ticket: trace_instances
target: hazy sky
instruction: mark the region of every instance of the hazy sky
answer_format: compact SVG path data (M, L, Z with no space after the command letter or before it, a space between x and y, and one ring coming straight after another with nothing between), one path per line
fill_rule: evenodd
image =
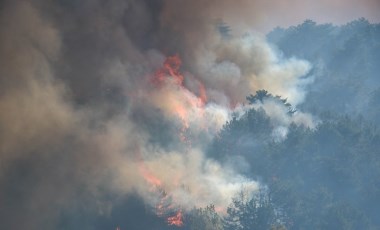
M258 189L259 183L240 174L240 168L220 164L209 158L204 150L219 130L235 114L243 114L249 107L244 106L246 96L260 89L266 89L274 95L281 95L295 106L303 102L306 88L304 83L311 67L309 61L283 58L260 36L235 36L225 40L215 28L215 23L222 19L237 34L251 29L266 33L276 26L297 25L307 19L340 24L365 16L372 22L380 22L380 0L345 1L323 0L319 1L289 0L141 0L0 0L0 229L56 229L64 211L87 210L102 214L108 214L118 199L136 192L152 207L167 196L178 203L176 207L188 208L203 207L210 203L225 208L240 188ZM275 125L283 130L292 123L313 127L313 116L299 111L292 118L282 104L269 101L264 108L266 113L276 119ZM71 229L95 229L79 226Z
M301 23L306 19L311 19L319 23L326 23L331 22L335 24L344 24L350 21L363 17L367 18L371 22L380 22L380 0L321 0L317 1L309 0L261 0L249 1L240 0L235 1L236 11L229 15L223 15L230 21L242 21L242 17L246 17L243 19L248 26L252 26L262 32L267 32L276 26L287 27ZM242 7L238 6L243 2L250 4L248 7Z

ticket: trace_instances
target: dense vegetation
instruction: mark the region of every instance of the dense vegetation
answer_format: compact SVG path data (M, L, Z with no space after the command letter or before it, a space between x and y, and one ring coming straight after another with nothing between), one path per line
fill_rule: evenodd
M380 229L380 133L378 126L380 119L380 24L370 24L366 19L360 19L342 26L336 26L329 24L318 25L309 19L300 25L286 29L278 28L268 34L268 39L287 57L299 57L310 61L314 67L312 71L314 82L308 86L308 94L300 109L319 116L320 122L314 130L293 124L289 128L286 138L282 141L274 141L272 135L273 125L269 116L261 109L252 109L246 112L244 116L232 120L225 125L209 150L210 155L220 161L246 162L247 167L240 167L246 176L257 179L267 186L265 193L249 199L242 194L238 195L232 202L226 217L221 221L226 229ZM296 112L288 102L263 90L246 98L252 103L261 100L265 97L272 97L289 107L289 117ZM219 229L221 228L199 227L193 228L189 229Z
M267 35L268 40L275 45L284 56L302 58L310 61L313 65L314 82L308 86L308 94L302 108L310 111L317 112L323 110L332 112L338 114L361 115L374 122L380 123L380 112L379 108L380 102L380 24L372 24L362 18L341 26L335 26L331 24L323 24L319 25L310 20L306 20L303 24L286 29L280 28L275 29Z
M249 176L257 176L269 189L268 194L271 203L272 211L280 210L285 216L281 222L289 229L367 229L380 227L379 205L380 199L380 133L376 128L368 125L365 121L344 116L334 116L326 114L322 117L322 121L314 131L303 127L292 125L286 139L281 142L271 141L269 132L271 128L270 121L263 111L250 110L242 119L232 121L227 124L214 144L212 151L216 159L229 159L240 156L251 166L246 173ZM250 227L241 229L256 229L251 224ZM257 229L268 229L259 227Z
M294 124L290 125L285 139L278 141L273 138L274 124L263 109L251 109L242 116L231 120L223 128L208 149L209 156L219 161L239 164L240 173L259 181L264 187L252 197L246 194L244 190L233 199L224 217L218 215L213 205L203 208L195 209L184 216L184 230L197 230L298 229L380 229L380 133L378 125L380 121L380 24L371 24L363 18L341 26L328 24L318 25L309 19L300 25L286 29L278 28L269 33L267 37L284 56L302 58L312 63L314 82L308 86L305 102L296 109L315 115L320 121L314 129ZM114 229L114 219L120 224L121 229L178 229L173 226L167 226L164 219L159 218L137 198L133 196L116 207L108 218L97 217L94 226L102 226L98 229ZM293 116L298 112L284 99L263 90L247 96L248 103L262 102L264 98L272 98L288 108L288 116ZM77 225L75 218L67 217L71 222L62 221L62 230ZM126 220L124 213L135 213ZM84 217L79 217L78 222L83 221ZM141 215L145 219L141 223Z

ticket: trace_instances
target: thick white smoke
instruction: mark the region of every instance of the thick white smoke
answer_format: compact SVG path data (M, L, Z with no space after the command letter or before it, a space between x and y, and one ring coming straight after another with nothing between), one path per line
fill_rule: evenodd
M0 200L10 200L8 214L0 213L5 227L9 229L53 229L61 209L69 208L81 202L76 201L91 199L85 204L102 212L109 210L110 206L103 198L108 193L124 196L137 191L149 205L155 206L162 198L162 190L176 207L186 210L196 207L203 207L211 203L221 210L226 208L234 194L243 188L253 192L259 187L259 183L235 173L233 168L211 160L207 158L204 148L234 113L241 113L250 108L244 105L245 97L259 89L264 89L287 98L295 106L302 103L305 92L303 86L309 81L304 79L311 67L307 62L295 59L285 60L269 46L263 38L257 35L249 35L224 38L216 29L212 8L218 1L211 1L207 9L189 12L184 9L191 1L177 8L178 2L165 0L161 6L162 11L156 10L149 1L84 1L79 3L40 1L20 1L2 2L0 28L0 89L0 187L12 190L24 186L23 181L9 183L8 177L20 161L27 162L32 185L22 192L22 200L0 190ZM313 127L313 118L301 113L290 118L284 109L269 101L265 101L261 106L277 124L278 129L289 126L292 122ZM167 57L177 53L182 64L165 66ZM17 216L20 222L6 216ZM193 8L202 7L194 3ZM196 16L197 20L187 20Z

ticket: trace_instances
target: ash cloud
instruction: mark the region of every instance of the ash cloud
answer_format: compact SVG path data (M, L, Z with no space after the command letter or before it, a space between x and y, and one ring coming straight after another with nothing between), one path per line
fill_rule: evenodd
M215 28L215 20L222 18L224 12L230 11L231 15L246 4L231 7L227 2L210 1L204 6L202 1L185 1L182 5L175 1L46 1L42 0L28 1L3 1L0 16L0 89L0 200L5 201L0 216L1 229L58 229L61 211L78 206L107 215L118 198L136 192L141 195L147 204L154 206L161 195L152 190L152 186L165 190L180 208L189 209L195 206L204 206L211 202L217 207L225 208L233 195L243 187L254 191L261 185L236 173L233 168L208 159L204 152L204 147L234 113L248 109L243 104L246 96L258 89L264 88L288 98L295 105L302 103L305 92L302 87L306 82L300 78L308 74L310 66L307 62L295 59L285 60L278 54L258 35L241 35L225 40ZM163 67L166 57L177 53L182 60L180 72L184 77L183 82L176 82L167 72L160 87L151 83L157 70ZM240 28L238 23L230 25Z

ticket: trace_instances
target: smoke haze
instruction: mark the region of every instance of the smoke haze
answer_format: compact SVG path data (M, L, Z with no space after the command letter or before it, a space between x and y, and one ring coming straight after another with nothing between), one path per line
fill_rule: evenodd
M228 120L254 106L260 106L276 121L274 133L287 128L292 122L312 128L316 125L313 116L300 112L291 119L279 104L272 101L257 105L244 105L246 96L264 88L274 95L281 95L295 106L302 104L306 93L305 86L312 82L311 63L294 58L285 59L268 44L262 36L249 29L265 19L260 10L269 8L268 3L254 1L183 1L47 1L43 0L27 1L2 1L0 11L0 199L3 208L0 212L0 229L55 229L61 210L68 210L74 206L83 206L106 215L117 199L137 192L149 206L156 207L161 202L163 191L177 209L189 210L194 207L203 207L211 203L222 210L226 208L234 194L244 188L254 192L261 186L258 182L238 174L234 168L208 159L204 149ZM233 29L228 37L220 33L217 28L221 20ZM107 199L110 193L115 199Z

